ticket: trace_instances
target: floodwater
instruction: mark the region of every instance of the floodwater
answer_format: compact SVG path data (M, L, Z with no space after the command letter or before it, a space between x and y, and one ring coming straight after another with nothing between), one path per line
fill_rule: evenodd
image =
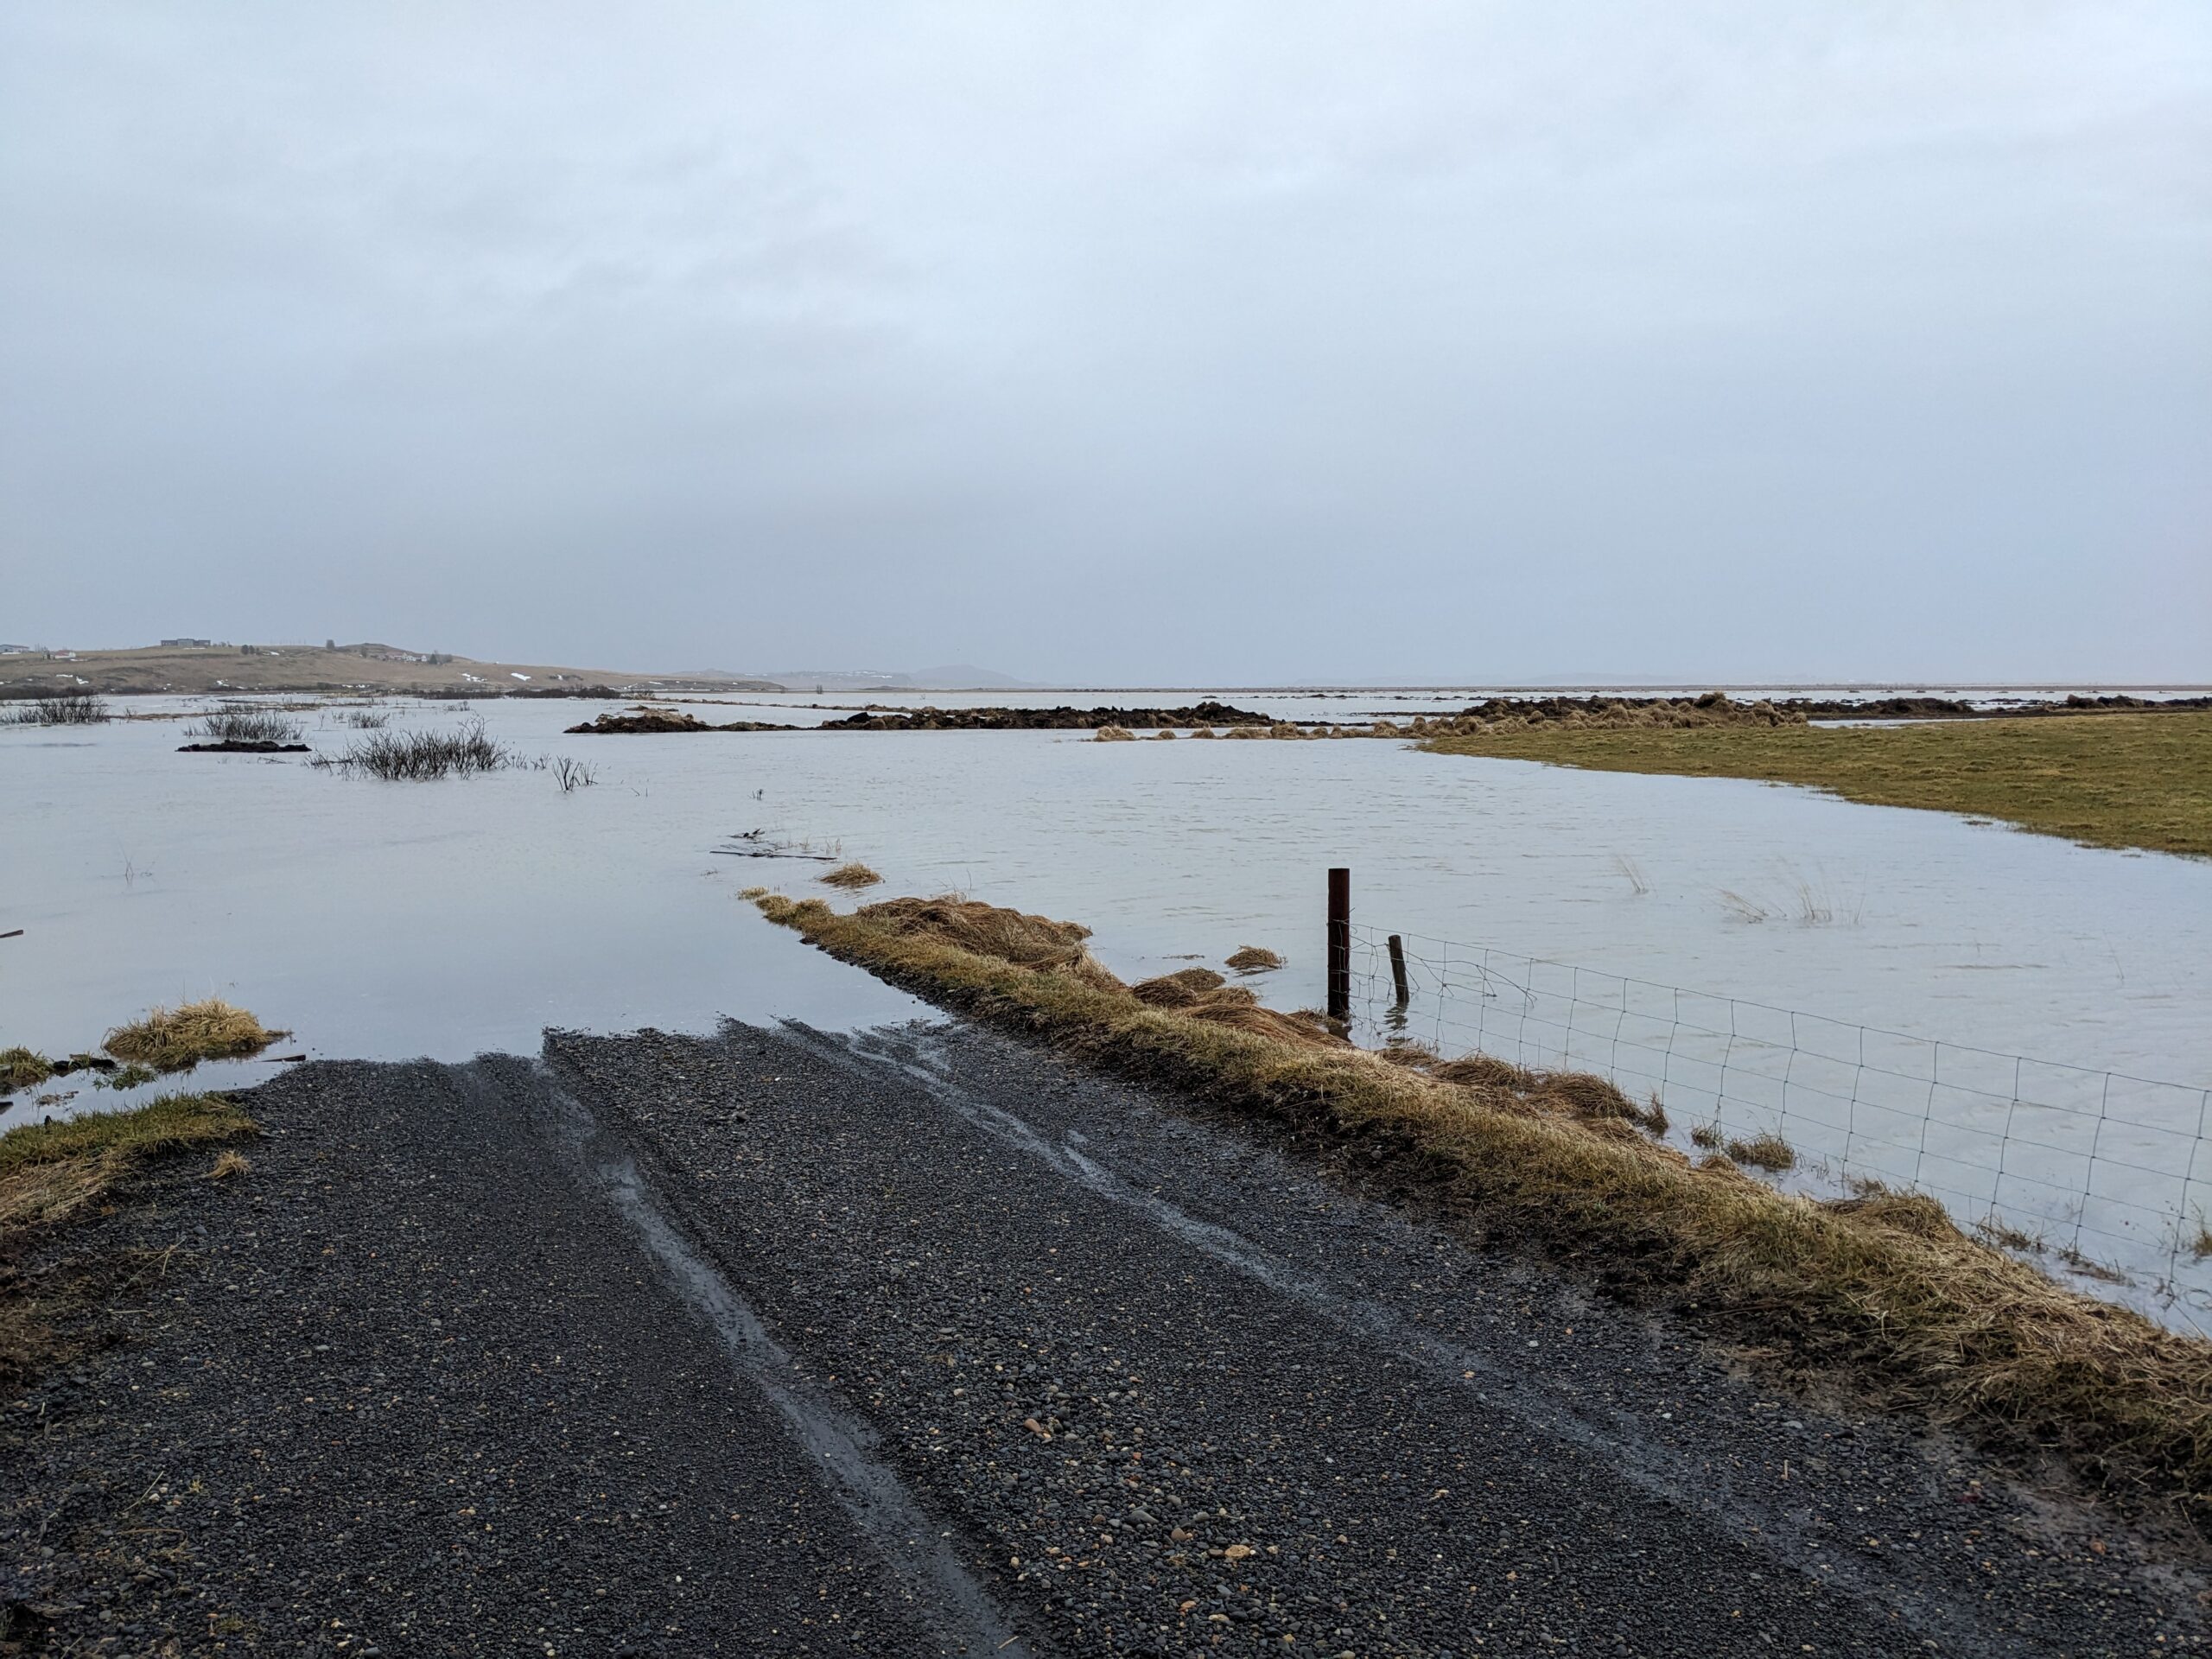
M564 793L550 770L396 785L310 767L308 757L179 754L180 722L139 718L81 728L0 728L0 1041L68 1053L153 1004L220 994L296 1034L270 1053L385 1058L535 1051L543 1028L709 1030L723 1015L849 1027L912 1018L922 1005L772 929L734 895L754 881L804 893L828 862L730 855L769 846L870 863L890 894L951 890L1092 925L1098 956L1130 978L1262 944L1290 959L1258 987L1278 1007L1321 1002L1324 870L1351 866L1370 1039L1391 1029L1382 937L1406 935L1414 955L1410 1035L1549 1065L1569 1059L1663 1080L1678 1138L1707 1118L1733 1135L1777 1126L1807 1154L1804 1183L1871 1169L2012 1215L2033 1211L2031 1231L2162 1286L2212 1298L2176 1228L2212 1204L2212 1158L2196 1141L2212 1064L2212 862L2076 847L1947 815L1850 804L1793 788L1424 755L1393 741L1095 743L1065 733L565 734L602 705L554 700L388 705L397 731L480 719L516 750L588 765L595 784ZM2158 1133L2136 1135L2106 1093L2086 1166L2067 1121L2010 1122L1996 1150L1997 1185L1961 1173L1986 1160L1942 1126L1984 1133L1983 1095L2004 1093L2068 1111L2088 1100L2073 1070L2181 1084L2143 1105ZM696 709L703 717L817 721L862 702L1185 702L1203 693L746 696ZM1230 694L1256 711L1344 721L1464 707L1467 693ZM0 1122L124 1101L68 1077L44 1106L22 1095ZM1758 1009L1802 1014L1777 1099L1762 1081L1776 1036ZM336 753L360 737L327 708L299 714L316 749ZM1848 1089L1858 1148L1835 1142L1817 1105ZM2018 1055L2068 1080L1983 1084ZM2172 1214L2166 1234L2094 1202L2103 1194ZM1890 1078L1933 1074L1910 1113L1938 1127L1916 1130ZM268 1074L264 1060L195 1073L209 1087ZM136 715L199 705L135 698L118 703ZM2005 1189L2024 1175L2074 1205ZM1878 1148L1911 1143L1915 1168L1898 1170ZM1940 1039L1950 1058L1906 1054Z

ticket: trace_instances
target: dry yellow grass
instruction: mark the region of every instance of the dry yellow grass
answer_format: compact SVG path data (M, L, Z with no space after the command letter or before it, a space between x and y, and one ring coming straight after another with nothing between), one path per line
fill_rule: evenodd
M250 1173L252 1166L245 1154L232 1147L219 1154L208 1171L208 1179L214 1180L226 1180Z
M141 1020L110 1031L104 1041L105 1050L119 1059L144 1065L163 1072L184 1070L206 1059L244 1057L257 1053L288 1033L264 1028L255 1016L216 997L167 1009L156 1007Z
M878 884L883 878L863 862L851 861L822 875L819 880L824 884L844 889L858 889Z
M1094 734L1092 741L1101 742L1135 741L1133 733L1125 728L1115 725L1108 725L1098 728Z
M96 1297L101 1275L97 1265L80 1268L43 1287L25 1281L14 1264L27 1243L45 1230L67 1224L101 1204L130 1173L156 1158L188 1148L239 1138L255 1132L250 1118L219 1096L176 1095L127 1112L88 1114L57 1122L23 1126L0 1136L0 1374L17 1375L54 1357L58 1351L53 1322Z
M219 1095L171 1095L129 1111L86 1114L50 1122L22 1125L0 1136L0 1183L24 1175L108 1156L118 1156L127 1164L186 1147L232 1140L254 1132L251 1119ZM16 1224L12 1211L0 1203L0 1230Z
M2196 1504L2212 1497L2212 1344L2170 1332L2131 1311L2083 1297L1956 1229L1929 1199L1878 1194L1827 1205L1775 1191L1719 1157L1700 1168L1634 1127L1645 1114L1601 1079L1574 1074L1535 1074L1487 1059L1444 1064L1417 1052L1370 1054L1333 1039L1319 1022L1246 1005L1237 1019L1147 1005L1082 950L1086 929L965 901L899 899L839 917L825 903L761 894L759 907L828 951L988 1022L1038 1036L1116 1074L1290 1123L1309 1137L1366 1147L1429 1190L1459 1224L1543 1246L1615 1290L1672 1298L1717 1327L1754 1342L1783 1367L1853 1380L1878 1400L1968 1426L1993 1445L2059 1450L2086 1474L2148 1480Z
M1240 974L1253 974L1277 969L1282 967L1285 960L1279 953L1260 947L1247 945L1241 948L1224 959L1224 965Z

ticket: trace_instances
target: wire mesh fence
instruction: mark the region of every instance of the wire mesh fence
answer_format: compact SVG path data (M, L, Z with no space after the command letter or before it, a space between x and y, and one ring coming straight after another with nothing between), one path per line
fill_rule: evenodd
M2212 1090L2047 1062L1606 972L1491 946L1402 934L1407 995L1401 1001L1384 931L1351 928L1352 1014L1360 1036L1373 1042L1417 1041L1446 1058L1478 1052L1532 1069L1591 1071L1665 1107L1672 1140L1694 1148L1744 1147L1770 1135L1786 1144L1794 1161L1775 1179L1796 1190L1843 1192L1867 1180L1931 1194L1963 1225L2141 1300L2212 1306Z

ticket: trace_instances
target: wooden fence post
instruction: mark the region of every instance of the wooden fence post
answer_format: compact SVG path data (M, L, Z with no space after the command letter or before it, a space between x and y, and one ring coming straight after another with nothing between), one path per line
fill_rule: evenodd
M1401 935L1389 935L1388 947L1395 988L1395 1007L1402 1011L1410 1002L1410 989L1405 953Z
M1327 877L1327 1014L1331 1019L1341 1021L1350 1020L1351 1003L1351 870L1347 868L1331 868Z

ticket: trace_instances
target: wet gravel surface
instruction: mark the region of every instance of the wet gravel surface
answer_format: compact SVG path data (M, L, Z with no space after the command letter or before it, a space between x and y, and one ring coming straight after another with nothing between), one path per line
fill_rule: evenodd
M238 1181L181 1168L69 1246L168 1252L124 1299L123 1341L8 1400L4 1515L8 1634L35 1651L410 1653L1606 1654L2152 1654L2203 1650L2207 1583L2193 1542L2013 1485L1955 1444L1764 1387L1665 1322L1589 1300L1504 1251L1474 1247L1247 1134L960 1026L846 1037L731 1027L721 1039L554 1037L542 1061L306 1067L249 1097L270 1132Z

